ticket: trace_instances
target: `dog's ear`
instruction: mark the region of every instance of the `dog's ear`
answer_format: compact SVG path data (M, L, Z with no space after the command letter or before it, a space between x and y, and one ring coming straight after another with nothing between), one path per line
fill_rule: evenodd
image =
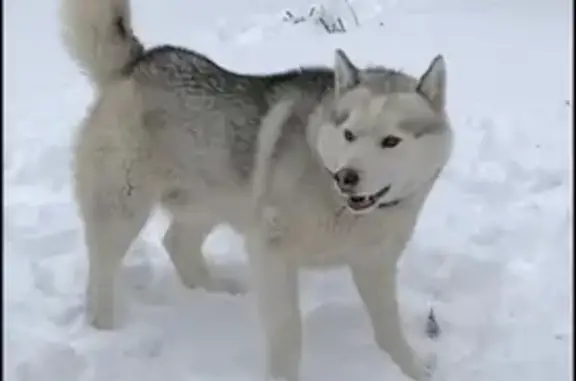
M444 110L446 98L446 71L444 59L442 55L437 55L432 61L426 71L420 79L416 90L428 100L429 100L434 110L440 112Z
M334 71L335 73L335 90L337 95L341 94L345 91L357 85L359 81L359 71L352 63L343 50L337 49L335 53Z

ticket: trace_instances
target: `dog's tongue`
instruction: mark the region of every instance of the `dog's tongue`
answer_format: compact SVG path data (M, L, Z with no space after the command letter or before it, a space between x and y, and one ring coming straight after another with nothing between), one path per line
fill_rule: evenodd
M351 209L356 210L362 210L367 208L373 205L374 204L374 200L373 200L369 197L355 198L357 197L352 197L348 199L348 205Z

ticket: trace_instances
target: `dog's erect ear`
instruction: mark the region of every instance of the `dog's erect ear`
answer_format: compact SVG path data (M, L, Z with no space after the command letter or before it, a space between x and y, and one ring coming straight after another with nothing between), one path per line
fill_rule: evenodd
M335 70L335 90L337 95L339 95L343 92L353 87L358 84L359 80L359 71L352 63L343 50L337 49L335 53L334 72Z
M422 76L416 90L429 100L434 110L439 112L444 110L446 98L446 71L444 59L442 55L438 55L433 59L425 73Z

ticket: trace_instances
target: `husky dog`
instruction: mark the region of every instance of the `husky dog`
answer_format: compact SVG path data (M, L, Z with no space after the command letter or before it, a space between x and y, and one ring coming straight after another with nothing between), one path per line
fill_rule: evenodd
M87 291L87 314L92 325L103 330L113 328L113 283L122 259L157 204L171 214L171 223L162 241L184 285L222 291L228 289L211 275L200 249L206 234L219 222L228 221L245 234L254 289L265 334L267 379L298 381L303 329L298 309L297 272L302 267L348 266L370 317L378 345L389 354L405 374L419 380L425 372L404 338L398 313L395 284L397 260L411 236L421 208L451 152L451 131L445 111L446 74L443 57L437 55L420 79L381 67L358 69L341 50L336 51L333 68L305 68L272 75L245 75L229 71L199 53L170 45L145 49L131 28L129 0L65 0L62 9L63 37L69 52L94 84L96 99L81 126L75 150L74 172L75 192L84 227L89 263Z

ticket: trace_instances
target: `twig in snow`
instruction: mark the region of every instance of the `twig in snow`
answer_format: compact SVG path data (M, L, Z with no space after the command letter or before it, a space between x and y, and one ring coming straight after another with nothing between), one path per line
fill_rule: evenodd
M360 25L359 20L356 13L349 0L345 0L345 2L349 9L354 19L356 26L358 26Z
M439 326L435 317L434 311L431 307L429 313L427 320L426 329L426 333L429 338L434 339L438 337L441 331Z

